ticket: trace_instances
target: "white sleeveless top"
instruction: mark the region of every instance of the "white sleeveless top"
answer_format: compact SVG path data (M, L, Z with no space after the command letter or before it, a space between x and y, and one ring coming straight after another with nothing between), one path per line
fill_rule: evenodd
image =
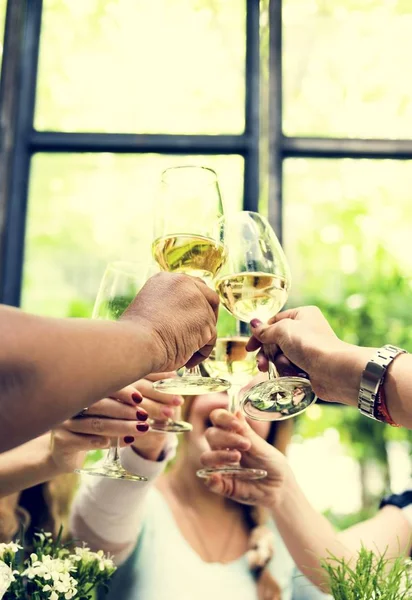
M107 600L257 600L256 583L251 573L245 556L226 564L204 562L191 547L180 532L169 507L160 492L153 486L146 499L146 510L142 529L138 543L132 555L118 570L113 580L109 594L101 597ZM275 535L275 552L269 568L282 590L282 600L318 600L330 598L316 589L302 576L296 576L294 563L272 521L270 525Z

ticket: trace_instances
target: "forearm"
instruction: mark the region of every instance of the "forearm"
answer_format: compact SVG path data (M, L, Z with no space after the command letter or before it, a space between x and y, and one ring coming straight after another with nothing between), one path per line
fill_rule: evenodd
M341 349L325 358L325 370L328 375L328 380L331 390L335 390L336 400L352 406L357 406L361 377L367 363L376 353L376 348L359 347L343 343ZM396 357L389 366L384 381L384 389L387 407L393 420L398 424L411 429L412 425L412 354L403 354Z
M359 523L352 527L338 534L339 539L354 552L358 551L363 546L377 553L381 554L385 553L385 557L389 559L395 558L402 554L409 555L411 550L412 534L412 526L401 509L395 506L388 505L383 508L372 518L364 522Z
M276 504L273 510L273 515L280 533L288 549L298 568L307 578L324 591L328 592L325 574L321 568L321 562L332 555L350 560L354 554L339 538L335 530L326 518L315 510L310 504L294 478L293 474L289 470L284 487L284 492L281 502Z
M0 498L47 481L60 473L50 455L50 435L48 433L7 452L0 454Z
M160 462L146 460L139 456L130 448L124 449L121 454L123 466L130 472L146 476L149 481L139 484L116 480L91 478L82 487L75 501L72 512L71 525L71 530L76 538L85 542L95 550L101 549L113 555L117 563L124 562L133 550L142 525L144 509L147 494L157 478L163 471L168 460L174 453L174 447L169 450L164 461Z
M42 433L101 398L148 374L152 369L150 336L145 328L130 322L115 322L74 319L67 320L51 319L29 315L15 309L0 307L0 329L2 337L0 352L0 451L6 450Z

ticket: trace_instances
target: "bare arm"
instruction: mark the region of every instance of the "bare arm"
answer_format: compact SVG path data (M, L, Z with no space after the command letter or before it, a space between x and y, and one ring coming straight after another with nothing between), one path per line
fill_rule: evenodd
M205 481L210 490L238 501L265 507L271 511L283 540L300 571L317 586L328 592L326 575L321 568L321 559L328 559L331 555L351 561L355 557L362 544L369 548L383 552L387 550L388 559L411 550L412 519L408 519L406 511L387 505L374 518L353 527L342 533L337 533L327 519L312 507L298 484L284 455L271 446L254 431L241 413L234 415L222 409L215 409L210 416L213 426L206 431L206 437L212 450L203 453L201 459L204 466L213 467L231 460L241 459L243 467L264 468L267 472L267 476L261 480L249 481L213 474ZM230 450L223 451L222 447Z
M153 344L147 329L131 322L112 322L84 320L55 320L29 315L16 309L0 307L0 327L2 342L0 346L0 451L6 450L40 434L99 399L106 396L152 371L151 349Z
M361 375L367 363L374 355L377 349L360 347L342 343L342 347L329 357L329 368L337 390L341 389L340 396L337 400L353 406L357 406ZM392 418L396 423L412 430L412 354L403 354L397 356L389 366L384 381L384 389L387 407ZM327 360L325 356L325 364Z
M172 371L186 364L193 366L209 355L216 337L216 321L219 301L217 295L199 279L180 274L159 273L148 281L123 314L120 322L73 319L52 319L26 314L16 309L0 306L0 452L22 443L39 435L83 408L152 372Z
M409 554L412 547L412 526L406 517L403 510L395 506L387 505L380 510L374 517L366 521L360 523L338 534L340 540L353 551L360 549L361 545L381 553L385 553L388 558L398 556L403 553Z
M46 434L7 452L0 454L0 498L44 482L60 473L51 457L50 450L50 434Z
M311 506L290 472L285 481L284 494L280 503L275 506L273 514L282 537L299 569L316 585L327 591L323 572L320 568L321 559L326 559L332 555L349 560L356 556L362 545L368 548L381 553L386 552L386 558L393 558L402 553L409 554L411 547L412 528L400 509L393 506L387 506L380 510L375 517L354 526L340 533L336 532L328 520Z
M256 322L252 326L253 336L248 345L248 350L254 350L264 344L271 344L273 356L281 373L285 368L290 370L292 363L308 374L317 396L327 401L335 401L350 405L357 406L358 397L362 373L368 362L376 353L376 348L355 346L339 340L322 314L316 307L302 307L284 311L269 321L269 325ZM412 429L412 354L401 354L389 365L384 381L384 388L387 406L392 419L398 424ZM262 354L259 359L262 370L267 370L267 360ZM382 340L383 345L391 340Z

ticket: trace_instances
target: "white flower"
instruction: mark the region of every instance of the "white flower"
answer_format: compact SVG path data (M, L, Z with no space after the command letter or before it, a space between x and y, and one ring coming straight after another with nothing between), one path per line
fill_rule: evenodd
M0 558L1 560L6 552L13 554L16 554L22 547L18 544L13 542L11 542L7 544L5 543L0 543Z
M77 592L77 581L69 574L76 569L73 563L67 558L62 559L58 558L53 558L49 555L43 555L40 561L34 553L30 555L31 565L21 575L26 576L30 579L42 579L45 583L41 590L45 592L51 591L49 598L51 600L57 600L62 596L67 600L69 600L75 596Z
M0 561L0 600L1 600L13 581L15 581L15 577L14 577L12 569L2 561Z
M75 553L76 554L72 555L74 561L83 561L85 564L97 561L100 572L101 571L115 569L114 561L101 550L97 552L92 552L88 547L84 545L83 547L75 547Z

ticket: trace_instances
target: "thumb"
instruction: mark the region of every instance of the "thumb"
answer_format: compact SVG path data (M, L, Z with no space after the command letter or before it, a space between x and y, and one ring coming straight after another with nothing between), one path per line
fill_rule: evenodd
M291 328L299 326L296 322L291 319L284 319L271 325L262 323L256 319L250 322L253 337L257 339L264 345L271 345L271 354L276 354L276 351L290 338Z
M263 450L266 443L261 436L257 434L255 430L250 426L246 419L244 414L240 411L237 411L236 415L241 425L242 430L242 434L246 436L251 442L251 446L248 451L253 453L257 451L261 452Z

